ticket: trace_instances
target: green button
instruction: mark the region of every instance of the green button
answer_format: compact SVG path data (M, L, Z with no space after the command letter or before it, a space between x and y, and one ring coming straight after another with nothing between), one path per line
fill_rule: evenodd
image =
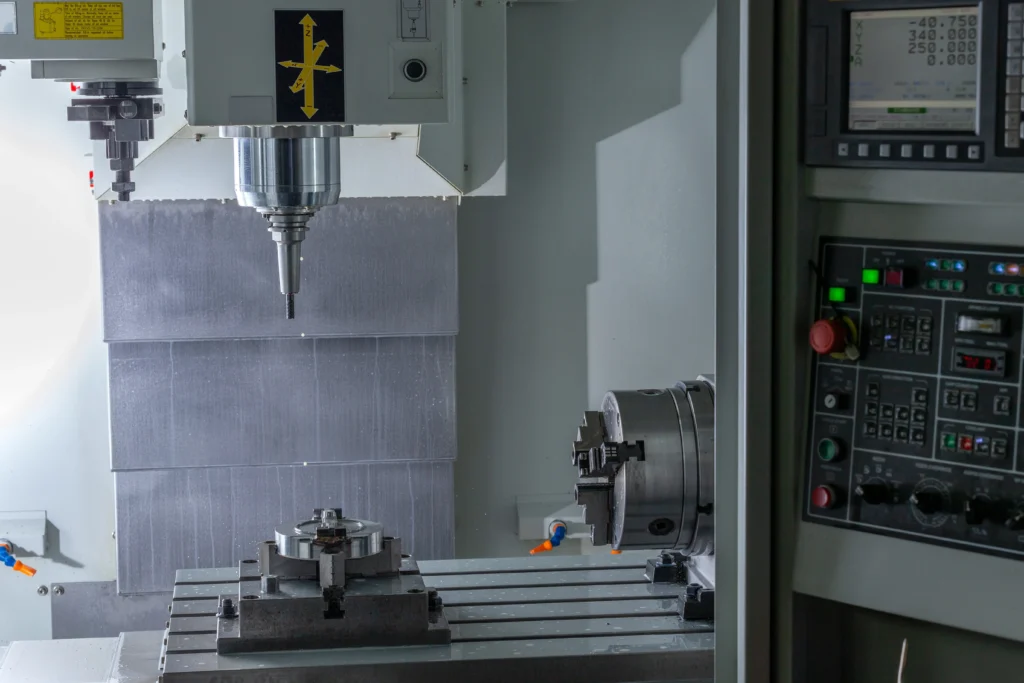
M840 287L830 287L828 293L829 301L835 303L842 303L846 301L847 295L846 288Z
M953 290L957 292L961 292L965 291L966 287L966 283L961 280L953 281Z
M944 271L949 271L954 270L954 263L949 260L943 260L941 269Z
M997 295L1001 295L1003 292L1003 284L998 282L994 283L990 283L989 288L991 293Z
M1008 284L1004 286L1003 293L1007 296L1017 296L1018 292L1018 286L1013 284Z
M877 269L864 269L862 272L862 280L864 284L876 285L880 283L880 271Z
M941 280L940 283L940 289L948 291L952 288L952 284L951 281L947 280Z
M956 450L957 446L957 438L956 434L947 433L943 435L943 447L948 450Z
M822 461L829 462L836 460L839 455L839 448L837 442L829 437L820 441L818 445L818 456Z
M925 288L929 290L935 290L939 289L939 281L933 278L928 280L925 285Z

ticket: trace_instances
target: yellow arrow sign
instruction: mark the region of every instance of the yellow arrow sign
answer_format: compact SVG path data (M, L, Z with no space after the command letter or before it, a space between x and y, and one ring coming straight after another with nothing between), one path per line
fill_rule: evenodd
M325 40L314 42L314 28L318 25L308 13L299 24L303 27L304 46L302 63L291 60L278 62L281 67L300 69L299 75L289 90L296 94L304 90L304 105L300 108L307 117L311 120L319 110L315 107L315 82L314 73L318 71L329 74L341 72L341 68L334 65L320 65L319 61L329 46Z

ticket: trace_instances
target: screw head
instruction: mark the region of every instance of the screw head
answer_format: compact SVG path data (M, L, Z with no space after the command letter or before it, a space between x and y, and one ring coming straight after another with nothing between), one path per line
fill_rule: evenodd
M55 585L52 590L53 590L54 595L59 596L63 595L65 593L65 589L63 586L59 585Z
M46 596L49 592L49 591L48 587L44 585L40 585L37 589L37 594L40 596Z

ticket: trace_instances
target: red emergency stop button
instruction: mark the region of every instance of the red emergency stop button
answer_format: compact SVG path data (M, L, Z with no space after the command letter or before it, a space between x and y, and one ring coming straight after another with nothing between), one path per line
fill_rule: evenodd
M824 355L843 352L846 347L846 337L847 329L843 322L837 319L818 320L811 328L809 337L811 346L817 353Z
M833 509L838 503L838 496L834 488L828 485L820 485L813 490L811 497L812 506L821 509Z

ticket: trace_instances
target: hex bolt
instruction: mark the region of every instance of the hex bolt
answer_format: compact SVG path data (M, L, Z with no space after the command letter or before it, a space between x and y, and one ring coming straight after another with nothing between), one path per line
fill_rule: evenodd
M37 589L37 594L40 596L46 596L49 592L49 591L48 587L44 585L40 585Z
M224 598L217 616L220 618L237 618L237 613L234 601L230 598Z
M275 594L279 592L279 577L275 575L266 575L261 577L261 589L264 594Z
M65 592L65 588L60 585L55 585L52 590L54 595L59 596L63 595Z

